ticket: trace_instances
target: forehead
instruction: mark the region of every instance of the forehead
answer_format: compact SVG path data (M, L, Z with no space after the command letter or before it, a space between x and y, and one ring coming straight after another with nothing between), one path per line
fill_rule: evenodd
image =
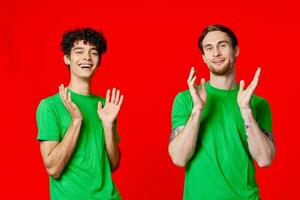
M203 42L203 46L210 44L212 45L216 44L221 41L227 41L230 45L231 41L229 37L225 32L217 31L211 31L213 32L209 32L204 38L202 44Z
M73 44L73 45L72 49L77 48L85 48L92 49L96 49L96 46L84 41L85 40L76 40Z

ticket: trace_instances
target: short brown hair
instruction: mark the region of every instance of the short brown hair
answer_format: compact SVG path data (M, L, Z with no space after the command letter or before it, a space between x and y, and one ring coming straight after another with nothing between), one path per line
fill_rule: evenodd
M231 44L233 49L238 45L238 41L236 36L232 30L225 26L217 24L213 25L210 25L205 28L202 32L198 40L198 47L201 51L203 55L204 54L203 45L203 43L202 43L206 35L210 32L215 31L219 31L223 32L227 34L231 41Z

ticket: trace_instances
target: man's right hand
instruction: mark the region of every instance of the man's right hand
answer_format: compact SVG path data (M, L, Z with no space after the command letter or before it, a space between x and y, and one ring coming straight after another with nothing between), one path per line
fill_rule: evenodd
M76 120L82 120L82 115L79 109L76 104L72 101L70 92L67 91L67 87L66 89L62 83L59 87L59 91L61 99L64 105L70 114L73 121Z
M194 67L192 67L187 81L189 88L190 93L194 104L193 111L202 111L205 105L207 97L206 89L205 84L205 80L203 77L201 80L201 89L198 89L195 83L196 79L195 71Z

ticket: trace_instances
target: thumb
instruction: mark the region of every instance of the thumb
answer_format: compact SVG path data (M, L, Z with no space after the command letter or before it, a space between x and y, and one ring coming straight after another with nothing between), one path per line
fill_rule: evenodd
M203 78L201 78L201 84L202 88L205 87L205 79Z
M102 102L100 101L98 101L98 109L102 109Z
M205 85L205 79L203 78L201 78L201 90L204 91L206 90Z
M244 86L245 84L244 80L241 80L240 83L239 92L243 91L244 90Z

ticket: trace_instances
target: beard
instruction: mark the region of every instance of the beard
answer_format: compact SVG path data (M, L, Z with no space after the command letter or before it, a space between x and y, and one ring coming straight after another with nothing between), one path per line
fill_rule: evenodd
M209 65L209 69L211 73L217 76L222 76L230 73L232 68L231 66L230 68L230 63L227 63L223 66L216 66L212 64Z

